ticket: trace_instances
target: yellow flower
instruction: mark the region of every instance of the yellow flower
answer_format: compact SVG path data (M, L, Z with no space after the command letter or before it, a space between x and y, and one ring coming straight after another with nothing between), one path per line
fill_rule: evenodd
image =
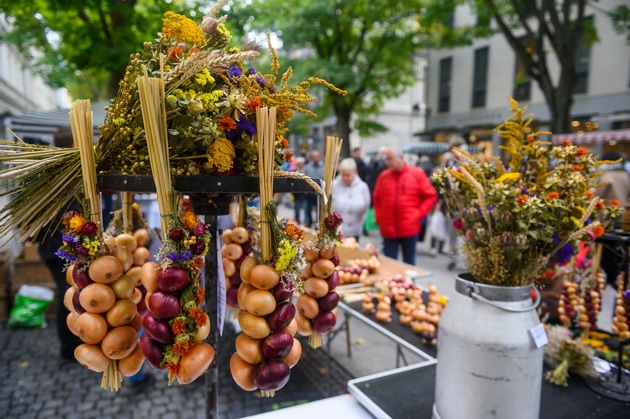
M297 254L299 248L292 246L290 242L286 240L282 240L279 244L279 257L276 262L275 267L277 271L282 271L288 268L290 264L293 259Z
M90 240L86 237L83 242L84 247L88 250L90 256L94 256L98 253L100 246L100 242L97 240Z
M233 144L225 138L218 138L213 141L208 150L208 155L207 153L208 161L207 166L210 168L215 168L220 172L225 172L230 170L233 165L233 160L236 155Z
M514 182L518 181L520 177L520 173L518 172L509 172L504 174L497 179L497 182L501 182L500 183L508 181L514 181Z
M202 86L206 86L206 84L212 84L216 81L215 80L211 75L208 69L204 68L201 72L195 74L195 81L198 85Z
M86 221L82 216L78 215L74 215L70 220L69 223L69 227L76 232L80 233L82 228L84 225Z
M174 38L179 42L185 42L190 45L202 46L206 44L206 40L202 30L193 21L186 17L175 13L171 11L169 11L164 14L162 31L164 36L170 38Z

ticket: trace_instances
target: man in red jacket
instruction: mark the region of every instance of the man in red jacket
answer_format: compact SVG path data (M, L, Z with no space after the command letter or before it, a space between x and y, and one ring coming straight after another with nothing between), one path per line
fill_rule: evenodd
M421 220L429 214L437 200L437 193L422 169L406 164L402 154L398 149L390 148L385 152L387 169L379 175L373 194L373 201L376 220L379 225L384 241L384 255L397 260L399 246L402 246L403 261L411 265L415 264L417 238L421 227Z

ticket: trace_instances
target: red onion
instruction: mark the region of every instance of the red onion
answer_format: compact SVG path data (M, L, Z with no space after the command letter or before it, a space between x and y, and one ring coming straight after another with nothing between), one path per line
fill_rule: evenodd
M243 250L243 255L238 259L235 261L234 262L236 269L237 272L240 272L240 266L242 265L243 261L249 257L249 253L247 253L244 251Z
M229 305L233 307L240 307L238 303L238 288L232 288L226 291L226 300Z
M336 319L335 315L331 312L323 312L318 315L313 321L313 329L322 335L324 335L331 331L334 327L336 323Z
M179 299L176 295L161 291L156 291L149 297L149 306L153 314L159 318L169 319L177 315L180 310L180 306Z
M242 280L240 274L240 268L237 268L235 273L229 278L230 280L230 282L233 288L237 288L242 284Z
M277 302L283 302L287 300L292 296L293 292L285 290L283 285L284 284L280 283L273 289L273 294Z
M160 365L164 357L163 352L163 346L153 339L146 333L141 336L139 343L146 360L154 369L161 370L166 367Z
M73 267L72 276L75 283L79 289L82 289L94 282L90 277L87 268L80 270L83 266L78 264Z
M331 290L331 291L336 288L339 284L340 280L337 270L335 270L329 277L325 279L328 285L329 290Z
M254 371L253 376L253 382L260 390L273 391L281 389L289 380L291 373L289 366L284 361L274 360L259 365Z
M336 292L332 291L325 296L318 299L318 303L320 312L327 312L333 310L338 304L340 297Z
M335 252L331 258L330 259L331 263L332 261L335 267L339 265L340 261L339 255Z
M175 293L183 291L189 283L189 279L187 271L183 269L174 267L170 267L165 270L159 273L157 280L157 285L160 290L172 293Z
M137 308L138 312L142 318L143 318L150 313L146 305L145 300L143 297L140 301L141 302L137 304Z
M147 292L147 289L143 286L145 285L139 284L141 285L136 286L140 291L143 297L144 296L145 296Z
M295 315L296 309L294 305L290 302L285 302L280 304L279 304L269 317L268 322L272 330L277 331L281 330L288 326L291 322Z
M80 303L80 290L77 290L73 295L72 300L73 306L75 310L78 314L82 314L86 311L82 306Z
M274 359L283 357L289 353L293 345L293 337L289 333L280 331L271 334L264 340L261 347L263 356L267 359Z
M170 327L166 321L157 319L156 317L151 314L147 314L143 319L142 324L146 332L155 340L160 343L167 344L173 342L174 336L172 331Z
M241 244L241 245L243 252L243 260L252 253L253 249L252 245L250 241L248 241L246 242Z

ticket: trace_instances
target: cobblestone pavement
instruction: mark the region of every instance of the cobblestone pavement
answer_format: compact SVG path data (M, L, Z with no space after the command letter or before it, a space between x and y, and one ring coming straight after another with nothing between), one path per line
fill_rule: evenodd
M189 385L168 387L166 373L155 371L145 365L145 370L155 378L141 389L135 389L125 383L118 393L100 390L100 374L87 370L76 362L64 361L58 356L59 350L55 327L52 322L46 329L12 329L0 324L0 417L6 419L56 418L73 419L103 418L134 419L148 418L173 419L205 418L206 387L203 378ZM321 350L315 351L307 347L307 343L303 341L304 353L302 359L292 370L291 380L274 398L266 399L240 389L231 378L229 370L229 358L233 351L236 333L226 330L219 347L219 418L238 418L327 397L325 372L327 363L326 353ZM342 367L333 360L331 364L331 396L346 393L346 381L353 377Z

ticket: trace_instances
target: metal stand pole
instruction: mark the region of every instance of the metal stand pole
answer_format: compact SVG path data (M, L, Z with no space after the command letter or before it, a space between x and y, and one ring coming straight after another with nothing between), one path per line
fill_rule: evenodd
M210 240L208 252L205 257L205 298L206 310L210 315L211 328L209 336L209 342L215 350L215 355L206 375L206 387L207 391L206 410L206 419L218 419L218 395L219 391L218 374L219 345L219 332L217 324L218 316L218 298L217 275L218 270L217 263L218 238L215 232ZM214 228L217 222L217 215L205 215L205 223L210 225Z

